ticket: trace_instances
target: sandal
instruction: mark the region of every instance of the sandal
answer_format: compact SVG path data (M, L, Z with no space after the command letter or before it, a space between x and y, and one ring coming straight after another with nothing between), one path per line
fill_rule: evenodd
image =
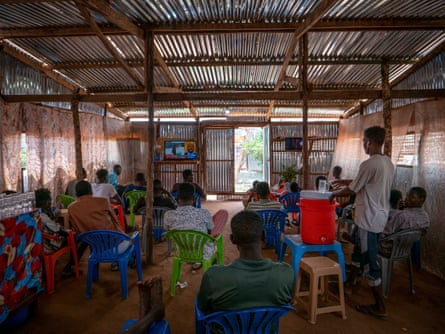
M370 315L380 320L387 320L388 318L388 314L386 313L382 313L378 311L376 306L375 304L371 304L369 305L358 305L356 306L356 310L364 314Z

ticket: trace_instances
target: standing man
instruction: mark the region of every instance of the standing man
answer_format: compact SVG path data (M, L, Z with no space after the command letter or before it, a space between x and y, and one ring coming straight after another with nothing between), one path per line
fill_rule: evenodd
M108 175L108 183L112 184L119 196L121 196L124 189L124 186L120 185L118 180L120 175L122 171L122 169L121 165L117 164L116 163L113 167L113 169Z
M358 227L358 232L359 254L353 255L351 274L347 281L352 282L362 266L369 263L369 271L365 273L368 284L371 289L375 303L370 305L357 305L356 310L383 320L388 317L379 285L381 285L380 270L377 261L378 246L380 233L384 230L388 217L390 206L389 200L394 173L394 167L389 157L382 154L382 150L385 137L385 129L378 126L368 127L364 132L363 145L365 153L370 157L360 164L358 174L354 180L338 180L331 182L336 190L341 184L346 186L332 192L332 198L336 196L345 196L355 193L355 223Z

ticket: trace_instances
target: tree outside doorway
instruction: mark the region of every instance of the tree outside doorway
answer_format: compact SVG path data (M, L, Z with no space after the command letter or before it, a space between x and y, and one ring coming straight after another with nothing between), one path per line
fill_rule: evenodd
M252 183L256 180L260 181L264 180L263 162L264 158L264 145L263 130L260 128L247 128L244 127L235 129L235 193L245 193L252 187Z

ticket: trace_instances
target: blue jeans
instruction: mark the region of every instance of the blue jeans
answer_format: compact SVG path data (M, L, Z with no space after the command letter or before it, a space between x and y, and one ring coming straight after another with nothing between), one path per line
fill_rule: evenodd
M381 285L380 272L380 268L377 261L378 247L380 233L375 233L371 232L358 228L357 229L357 236L352 257L353 265L358 266L363 270L365 265L369 264L369 270L365 274L366 278L370 287L377 286Z

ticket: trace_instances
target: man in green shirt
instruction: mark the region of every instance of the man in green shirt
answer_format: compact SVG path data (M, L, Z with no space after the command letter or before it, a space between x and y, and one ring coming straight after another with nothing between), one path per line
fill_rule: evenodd
M278 263L262 257L262 224L259 215L253 211L241 211L234 216L231 221L231 240L238 248L240 257L228 265L216 265L211 267L204 273L197 298L199 307L203 312L208 313L224 310L237 310L255 307L272 306L278 306L289 304L294 295L294 273L292 267L286 263Z

